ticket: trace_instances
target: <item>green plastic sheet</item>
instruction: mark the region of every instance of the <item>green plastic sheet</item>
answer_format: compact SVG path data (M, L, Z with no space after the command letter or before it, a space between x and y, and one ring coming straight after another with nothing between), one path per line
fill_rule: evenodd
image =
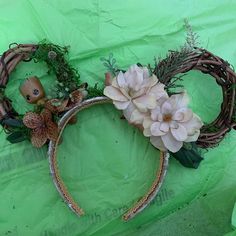
M219 146L204 153L204 160L197 170L184 168L174 159L170 159L170 166L161 191L152 204L133 220L126 223L121 220L121 215L146 192L153 180L159 164L159 153L139 131L130 126L120 117L120 113L111 105L100 105L81 112L78 116L78 124L67 127L63 135L63 143L59 146L58 155L60 172L72 195L85 211L86 215L79 218L63 203L52 182L49 170L46 148L36 150L28 142L12 145L5 140L6 134L2 131L0 135L0 235L41 236L107 235L152 236L176 236L235 235L236 215L234 208L236 196L236 160L235 156L236 150L235 130L229 133ZM73 66L79 69L82 81L86 81L91 85L103 83L105 70L99 58L107 55L112 51L120 68L126 69L132 64L139 62L143 64L154 63L154 57L164 57L169 49L176 49L184 43L185 33L183 22L186 17L192 26L194 31L198 33L201 46L220 56L235 66L236 58L236 1L222 0L172 0L168 1L156 0L129 0L125 1L95 0L80 1L44 0L1 0L0 5L0 52L4 52L12 42L23 43L36 43L44 39L63 46L70 45L70 52L68 59ZM219 112L222 99L221 90L210 76L195 71L187 74L182 81L191 98L191 107L206 122L213 120ZM12 99L15 109L21 113L32 109L19 94L18 87L26 77L37 75L48 90L56 77L47 74L47 69L44 64L20 63L12 75L5 93Z

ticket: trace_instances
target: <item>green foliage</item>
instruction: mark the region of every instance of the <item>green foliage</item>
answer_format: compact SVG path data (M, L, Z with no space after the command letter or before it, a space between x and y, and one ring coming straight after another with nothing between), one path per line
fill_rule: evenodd
M16 143L29 139L28 135L23 131L19 130L20 131L15 131L11 133L11 134L7 136L7 140L11 143L13 144Z
M0 101L3 101L5 96L4 93L4 88L0 88Z
M2 125L6 125L12 127L16 127L20 128L24 127L24 125L22 121L22 120L10 118L6 118L8 119L4 119L2 122Z
M103 87L99 87L97 83L96 83L94 87L92 87L88 86L87 90L88 92L88 96L85 98L91 98L100 96L104 96L103 93L104 88Z
M165 84L168 92L170 88L183 87L179 85L176 85L176 82L182 79L182 78L185 74L178 76L175 75L178 70L188 59L193 53L193 51L196 55L197 53L201 53L196 46L198 45L197 38L198 38L197 34L193 32L191 27L187 21L186 19L185 21L186 35L186 39L184 45L177 50L174 51L172 50L169 51L165 59L158 58L157 60L155 57L155 68L153 73L157 76L160 81L161 82Z
M184 24L186 31L186 42L184 47L189 49L191 51L196 47L199 45L198 38L200 37L196 34L198 33L193 32L192 28L187 19L184 20Z
M200 154L197 147L196 143L192 142L190 143L184 143L183 147L177 152L175 153L171 153L172 156L176 159L184 166L189 168L193 168L197 169L200 163L203 159Z
M116 64L116 59L114 58L112 53L110 53L108 58L107 59L103 57L100 58L100 59L103 63L103 64L109 73L110 72L114 77L117 73L118 72L119 72L118 66Z
M38 44L38 47L36 51L32 53L31 57L35 62L44 61L47 65L49 69L47 73L55 73L57 78L56 82L52 87L50 96L54 98L59 98L61 99L68 98L70 93L78 88L80 83L80 76L77 70L70 65L67 61L65 57L68 52L68 47L62 47L43 41Z

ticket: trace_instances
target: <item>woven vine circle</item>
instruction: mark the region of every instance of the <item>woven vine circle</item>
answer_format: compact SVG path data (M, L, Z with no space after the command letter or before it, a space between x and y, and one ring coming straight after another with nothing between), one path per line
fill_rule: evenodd
M201 128L200 135L197 141L197 145L200 147L205 148L213 147L219 144L219 143L231 129L236 127L236 116L235 118L236 107L235 103L236 99L235 90L236 78L236 74L230 66L228 62L208 51L204 49L196 48L192 51L191 51L185 55L185 59L181 61L177 68L169 68L168 73L165 73L161 68L168 66L169 60L170 58L178 53L174 51L169 53L169 57L159 62L155 68L154 72L161 80L165 85L169 85L172 81L175 76L182 73L185 73L192 70L197 70L202 72L202 73L211 75L215 80L217 84L221 87L223 95L223 100L221 106L221 110L219 114L216 119L209 124L205 125Z
M12 117L14 117L18 115L16 111L12 108L11 100L4 95L4 91L6 87L9 80L10 75L12 72L16 67L19 62L28 60L30 55L31 54L37 50L37 45L31 44L22 44L17 46L13 48L12 49L10 45L9 50L5 51L1 56L0 61L1 62L0 67L0 113L0 119L2 120L4 119L4 115Z
M28 62L32 60L36 63L39 62L45 62L48 68L48 73L52 73L56 75L56 79L54 88L58 91L59 85L63 88L67 88L67 92L62 94L62 97L58 97L56 93L52 99L58 99L63 100L68 99L72 92L78 89L80 85L79 77L80 77L76 69L73 68L66 60L65 56L68 52L68 48L59 46L54 44L45 42L42 42L38 44L10 44L9 49L2 54L0 60L0 122L3 127L5 131L9 135L7 139L11 142L10 140L16 140L13 142L19 142L25 139L29 138L29 131L22 122L23 114L18 114L15 110L12 105L11 99L5 95L5 90L11 74L20 62ZM27 100L27 97L24 98ZM40 109L40 106L37 107Z

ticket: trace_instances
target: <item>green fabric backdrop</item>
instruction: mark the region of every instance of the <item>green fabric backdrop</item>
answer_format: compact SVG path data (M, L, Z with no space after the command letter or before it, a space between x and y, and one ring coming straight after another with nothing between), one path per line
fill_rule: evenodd
M236 225L236 214L233 210L236 197L236 157L236 133L232 130L217 148L211 149L203 155L205 159L197 170L184 168L176 160L171 159L167 176L161 192L147 209L135 219L127 223L121 221L121 214L145 193L152 181L159 163L159 154L139 132L120 119L120 113L114 109L112 105L96 106L82 112L78 117L79 121L76 125L67 127L63 135L64 139L58 151L60 169L64 180L75 198L87 213L83 218L77 218L62 201L53 184L49 172L46 148L36 150L28 142L12 145L5 140L5 132L0 132L0 235L40 236L109 235L175 236L236 235L233 230ZM85 1L71 0L7 0L0 0L0 51L4 52L12 42L23 43L36 43L45 38L54 43L62 45L70 45L69 62L79 69L82 81L87 81L92 85L98 82L103 83L105 70L99 58L112 52L120 65L124 69L137 62L144 63L153 63L154 56L164 56L169 49L176 49L184 43L185 33L183 21L186 17L199 35L202 46L227 60L234 66L236 65L236 1L228 0L172 0L168 1L156 0L89 0ZM185 78L183 82L192 99L191 106L206 122L212 120L219 112L221 100L221 91L212 77L196 72L191 72ZM48 76L45 64L22 63L12 75L7 88L7 95L11 98L16 109L22 113L30 108L19 95L18 86L27 76L38 75L47 89L53 81L53 76Z

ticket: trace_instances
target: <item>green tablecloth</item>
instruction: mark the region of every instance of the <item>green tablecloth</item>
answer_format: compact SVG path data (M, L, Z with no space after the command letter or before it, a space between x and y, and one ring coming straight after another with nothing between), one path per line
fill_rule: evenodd
M203 155L205 159L197 170L184 168L175 159L171 159L167 176L161 192L149 208L132 221L125 223L121 221L122 213L146 192L152 181L159 163L159 154L139 132L120 119L120 113L114 109L112 105L103 105L81 112L76 125L66 128L63 142L58 151L60 171L70 191L87 213L83 218L77 218L62 201L53 185L49 171L46 148L36 150L28 142L12 145L5 140L5 132L0 132L0 235L40 236L109 235L120 235L201 236L234 235L233 229L236 225L236 213L232 214L236 196L236 156L236 131L230 132L218 147L210 150ZM106 0L70 1L54 0L1 0L0 5L0 51L4 52L12 42L23 43L36 43L45 38L53 43L70 46L69 62L79 69L82 81L86 81L90 84L103 84L105 69L100 61L100 57L113 53L120 67L125 69L136 62L144 64L153 63L154 56L164 56L169 49L176 49L184 43L185 31L182 23L186 17L200 37L201 46L226 59L234 66L236 61L236 1L203 0L140 0L114 1ZM207 123L218 115L222 98L220 89L211 77L197 72L190 72L185 78L183 82L192 99L191 106ZM18 86L26 77L33 75L39 76L46 88L53 82L53 76L48 74L45 64L21 63L13 74L7 87L7 94L12 100L15 108L22 113L30 108L19 95Z

